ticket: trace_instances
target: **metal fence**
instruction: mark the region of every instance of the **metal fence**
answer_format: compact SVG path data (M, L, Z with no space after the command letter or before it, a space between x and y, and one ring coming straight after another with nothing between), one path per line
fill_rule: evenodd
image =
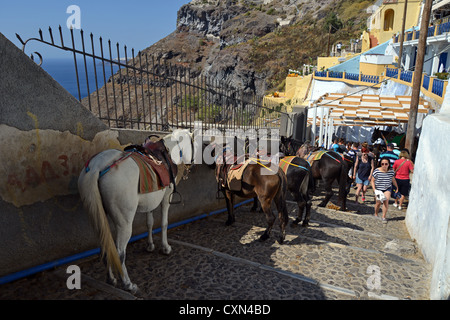
M257 129L271 127L279 127L279 121L273 121L273 110L262 105L263 97L234 88L226 82L206 76L199 71L195 72L180 64L170 64L166 60L149 55L143 51L135 54L134 49L129 50L126 46L114 45L108 40L105 44L101 37L96 41L92 33L86 39L83 30L76 32L70 28L70 41L65 41L61 25L58 30L59 43L55 40L52 28L48 30L48 38L44 39L43 32L39 29L39 37L23 41L18 34L17 37L23 45L23 51L30 40L72 53L74 63L77 91L76 98L87 108L110 127L164 131L176 128L193 128L195 122L201 122L204 129L214 128L222 130L236 128ZM36 52L42 63L43 56Z

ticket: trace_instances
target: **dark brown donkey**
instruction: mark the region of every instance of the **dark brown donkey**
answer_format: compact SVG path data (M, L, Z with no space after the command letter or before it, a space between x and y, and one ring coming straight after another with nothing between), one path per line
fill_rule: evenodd
M227 227L235 222L234 207L234 196L245 198L253 198L257 197L266 216L268 227L260 238L261 241L267 240L269 236L276 218L271 209L272 200L275 202L279 214L281 234L278 241L280 244L284 241L286 233L285 229L289 219L285 200L287 181L284 172L277 166L273 165L269 167L268 162L251 157L252 161L243 170L242 176L239 187L230 187L227 181L227 174L233 169L236 158L231 161L225 161L225 155L220 155L216 162L216 178L219 184L219 188L225 196L228 213L228 219L226 222Z

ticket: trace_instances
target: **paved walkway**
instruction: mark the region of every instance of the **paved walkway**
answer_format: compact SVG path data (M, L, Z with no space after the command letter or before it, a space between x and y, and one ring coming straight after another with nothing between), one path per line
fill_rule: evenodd
M327 208L317 208L320 197L315 197L309 228L288 226L285 245L278 245L276 235L279 229L277 220L271 238L264 242L257 241L267 225L262 212L250 212L250 205L240 207L236 212L236 223L229 227L225 227L226 213L216 215L170 230L168 236L173 250L170 256L146 252L146 240L140 240L127 246L127 266L131 280L137 284L140 290L134 295L105 284L105 268L96 256L76 263L82 271L81 290L69 290L66 286L66 267L62 267L0 286L0 299L97 299L120 300L128 299L197 300L301 300L416 299L428 299L430 268L418 252L410 238L404 223L405 212L390 206L387 225L373 216L373 198L371 189L364 204L357 204L352 200L348 201L348 212L342 212ZM294 202L288 200L288 209L292 220L296 217L298 208ZM160 246L160 239L156 236L156 246ZM354 199L354 189L348 199Z

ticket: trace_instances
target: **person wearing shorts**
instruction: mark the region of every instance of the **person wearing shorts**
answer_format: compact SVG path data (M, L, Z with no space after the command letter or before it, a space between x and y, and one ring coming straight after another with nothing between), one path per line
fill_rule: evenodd
M362 191L362 197L361 199L364 203L365 199L365 195L370 181L370 176L372 175L374 168L374 163L373 158L369 156L368 149L367 152L362 152L361 157L357 157L354 168L353 173L353 177L357 185L357 188L355 196L355 202L358 202L358 197Z
M383 223L387 222L386 216L388 209L389 201L391 194L393 185L398 189L397 181L394 177L396 173L390 167L390 162L388 158L383 158L380 162L380 167L376 168L373 173L371 179L371 183L374 190L376 196L375 211L374 213L375 217L378 217L378 213L381 206L383 203L382 210L382 219ZM377 198L381 193L382 199Z
M411 185L410 182L410 173L413 173L414 169L414 165L410 159L408 152L404 151L400 151L400 159L396 160L394 164L393 168L395 172L395 178L397 182L398 186L398 191L401 195L400 199L395 199L394 205L396 208L398 204L398 210L402 210L403 202L407 196L408 198Z

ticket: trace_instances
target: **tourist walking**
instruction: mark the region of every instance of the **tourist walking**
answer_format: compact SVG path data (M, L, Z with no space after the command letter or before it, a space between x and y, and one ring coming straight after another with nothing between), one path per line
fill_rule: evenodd
M410 158L409 153L404 150L400 152L400 159L396 160L393 167L395 174L395 178L397 182L398 186L398 191L401 195L400 199L395 199L394 206L401 210L402 210L405 198L409 196L409 192L411 187L410 180L410 173L413 173L414 169L414 165Z
M368 150L363 152L361 156L356 158L356 161L354 167L353 174L353 178L357 184L357 188L355 198L355 202L357 202L360 194L362 191L362 197L361 199L364 203L365 197L370 180L374 170L374 162L373 158L369 156Z
M399 159L398 155L394 153L394 144L390 143L387 146L387 150L379 155L379 163L382 161L380 160L386 158L390 161L390 165L391 167L394 165L395 161Z
M377 218L380 207L382 207L382 220L385 224L387 221L386 217L388 209L389 201L392 191L392 184L398 189L397 183L394 177L395 173L390 166L390 162L388 158L383 158L380 162L380 167L376 168L372 174L371 183L372 187L374 190L376 203L375 204L375 210L374 214Z

